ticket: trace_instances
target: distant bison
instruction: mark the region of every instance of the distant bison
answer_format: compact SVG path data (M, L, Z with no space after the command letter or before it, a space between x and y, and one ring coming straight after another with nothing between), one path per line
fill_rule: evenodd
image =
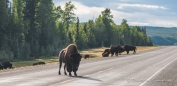
M133 54L137 53L136 52L136 47L131 45L124 45L124 49L127 53L128 55L129 53L129 51L134 51Z
M90 57L87 53L84 57L86 59Z
M108 57L109 55L109 53L107 52L103 53L102 54L103 57Z
M39 65L39 63L37 62L32 64L34 65L32 66Z
M43 61L39 62L38 61L39 65L45 65L45 62L41 62Z
M33 63L33 66L38 65L45 65L45 62L40 61L40 62Z
M110 48L110 52L112 57L115 53L115 56L118 56L118 53L120 53L124 52L124 47L123 49L120 45L114 46L111 45Z
M2 62L2 64L4 69L11 68L12 68L12 64L8 61L6 62Z
M110 49L105 49L103 53L104 53L108 52L106 53L110 54Z
M118 56L118 47L116 46L112 46L111 44L110 48L111 58L115 53L115 56Z
M110 53L110 49L105 49L103 53L102 54L103 57L108 57Z
M68 72L69 72L69 76L72 76L71 72L73 71L75 76L77 76L76 70L77 71L78 70L80 63L82 57L79 53L76 45L72 44L69 45L64 49L60 51L59 56L59 63L60 61L59 68L59 73L58 71L59 75L61 75L60 71L62 64L62 62L65 63L64 68L64 72L66 76L67 74L65 70L66 67Z

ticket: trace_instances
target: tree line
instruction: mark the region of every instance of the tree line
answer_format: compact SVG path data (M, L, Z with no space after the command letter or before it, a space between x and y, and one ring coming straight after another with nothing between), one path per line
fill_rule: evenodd
M61 6L55 6L52 0L12 0L12 3L8 0L0 0L0 61L7 61L5 60L13 61L13 59L28 59L37 58L41 56L53 56L57 55L60 50L68 45L68 44L73 43L77 45L78 49L84 49L104 46L109 47L110 45L114 45L121 44L119 45L129 44L139 46L149 46L153 45L150 38L146 34L146 28L141 28L137 26L129 26L126 19L123 19L120 25L116 25L113 20L113 15L111 15L111 9L107 8L101 12L101 13L95 20L91 20L91 19L86 22L80 22L79 19L73 11L77 9L71 1L65 3L64 9L61 8Z

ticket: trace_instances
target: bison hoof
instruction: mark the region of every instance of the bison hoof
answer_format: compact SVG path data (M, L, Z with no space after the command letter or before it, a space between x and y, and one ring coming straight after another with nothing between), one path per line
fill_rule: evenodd
M60 71L58 74L59 75L61 75Z
M76 75L78 74L74 73L75 76L78 76Z
M69 76L72 76L72 74L69 74Z

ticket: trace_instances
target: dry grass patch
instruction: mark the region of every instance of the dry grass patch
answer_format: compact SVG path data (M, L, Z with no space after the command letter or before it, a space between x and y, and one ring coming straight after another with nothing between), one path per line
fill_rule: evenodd
M46 64L57 63L58 63L58 56L55 56L51 57L41 57L38 59L36 59L28 61L17 61L13 62L12 61L13 67L17 68L15 67L21 67L32 66L33 63L41 61L45 62ZM81 51L80 52L84 58L85 53L86 54L90 55L90 58L96 58L94 57L101 58L102 57L102 53L103 53L105 49L110 48L108 47L100 47L102 48L97 48L89 49ZM160 47L154 46L137 46L137 53L140 52L150 50L152 50ZM130 51L130 55L131 54L134 52ZM124 54L126 54L126 52L121 53Z
M103 54L104 50L110 48L108 47L103 47L101 48L97 48L85 50L84 51L80 51L80 52L84 57L85 54L89 54L91 58L98 57L102 57L102 52ZM152 50L160 47L156 46L137 46L137 52L136 50L137 54L139 52L150 50ZM130 51L129 54L132 54L134 52ZM126 52L121 53L124 54L126 54Z

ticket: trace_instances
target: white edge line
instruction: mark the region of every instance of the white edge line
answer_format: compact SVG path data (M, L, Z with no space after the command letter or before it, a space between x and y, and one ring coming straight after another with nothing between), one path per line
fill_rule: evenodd
M159 70L146 80L141 84L138 86L142 86L153 77L166 67L176 60L177 60L177 58L173 60L169 63L163 67ZM166 58L165 60L167 60ZM176 54L175 53L175 55L176 55ZM169 59L169 58L168 57L168 59Z

